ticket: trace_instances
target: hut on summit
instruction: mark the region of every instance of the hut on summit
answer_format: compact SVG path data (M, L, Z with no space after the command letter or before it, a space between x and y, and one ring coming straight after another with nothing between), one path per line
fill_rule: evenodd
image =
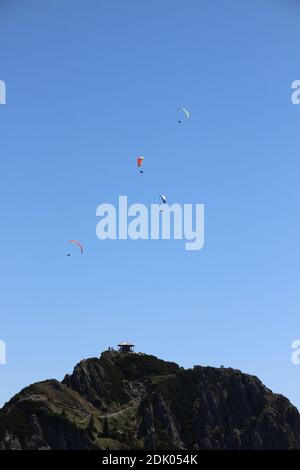
M118 345L118 351L121 352L134 352L134 347L135 345L129 342L123 342L119 344Z

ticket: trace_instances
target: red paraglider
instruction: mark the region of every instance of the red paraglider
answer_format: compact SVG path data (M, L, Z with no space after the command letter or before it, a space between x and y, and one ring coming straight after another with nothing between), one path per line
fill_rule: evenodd
M81 244L76 240L69 240L68 243L72 243L76 244L80 249L82 255L83 253L83 248Z
M144 158L145 157L137 157L137 162L138 168L141 168ZM140 173L143 173L143 170L140 170Z

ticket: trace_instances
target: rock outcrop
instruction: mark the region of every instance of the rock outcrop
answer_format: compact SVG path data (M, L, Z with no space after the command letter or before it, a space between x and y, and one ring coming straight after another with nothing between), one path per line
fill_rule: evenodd
M186 370L173 363L163 361L151 355L106 351L100 357L81 361L70 375L66 375L63 381L47 380L27 387L9 401L0 411L0 450L7 449L182 449L300 449L300 416L297 410L285 397L273 393L261 383L260 379L230 368L196 367Z

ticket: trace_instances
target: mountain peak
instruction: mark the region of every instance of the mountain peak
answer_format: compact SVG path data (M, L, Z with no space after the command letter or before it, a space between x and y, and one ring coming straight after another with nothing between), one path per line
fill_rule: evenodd
M81 360L71 374L67 374L61 382L53 379L33 384L25 388L8 402L0 411L0 449L189 449L300 449L300 417L298 411L285 397L273 393L256 377L231 368L219 368L198 366L185 370L175 363L164 361L154 356L140 353L106 350L98 357Z

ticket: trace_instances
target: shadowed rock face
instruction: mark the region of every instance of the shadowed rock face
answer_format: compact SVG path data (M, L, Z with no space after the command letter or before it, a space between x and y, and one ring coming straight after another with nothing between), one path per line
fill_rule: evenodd
M273 393L256 378L233 369L205 367L197 366L186 371L176 364L160 360L154 356L106 351L100 357L81 361L70 375L66 375L63 381L49 380L31 385L12 398L0 411L0 449L191 449L300 449L300 416L296 408L284 397Z

